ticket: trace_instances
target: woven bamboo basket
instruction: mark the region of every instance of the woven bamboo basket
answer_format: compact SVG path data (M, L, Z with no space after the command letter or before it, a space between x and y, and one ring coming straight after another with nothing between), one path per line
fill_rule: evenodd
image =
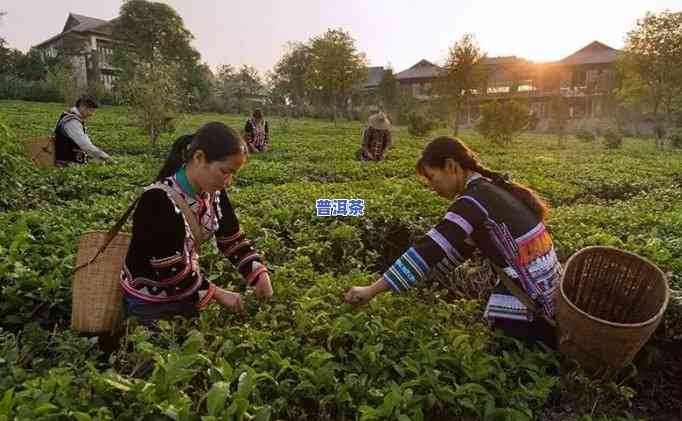
M123 317L122 290L120 283L120 272L127 253L131 235L119 233L114 238L106 249L95 261L76 272L73 283L72 292L72 314L71 325L74 330L84 333L109 333L116 332L122 324ZM96 253L100 246L105 240L108 232L84 232L79 241L76 262L77 266L87 263Z
M651 262L634 254L609 247L588 247L573 255L566 263L561 281L557 310L559 345L561 352L577 360L586 371L596 375L609 375L631 362L658 326L669 301L670 293L664 273Z
M23 140L28 158L32 161L39 167L47 167L54 166L55 162L55 155L54 138L50 136L46 137L34 138Z

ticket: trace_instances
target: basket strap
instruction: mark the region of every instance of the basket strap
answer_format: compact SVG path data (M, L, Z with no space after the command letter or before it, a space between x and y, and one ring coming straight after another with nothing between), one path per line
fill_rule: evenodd
M511 294L521 301L535 316L541 316L551 327L556 327L556 321L551 318L541 309L538 306L520 286L510 279L506 272L496 265L491 263L498 274L503 284Z
M176 190L165 184L161 183L157 183L152 187L163 190L171 196L180 209L187 221L197 248L205 241L208 239L200 225L196 215L191 209L186 201Z
M152 188L157 188L163 190L171 196L180 209L188 223L195 243L195 248L197 248L208 238L203 233L195 213L191 209L185 199L176 191L170 187L162 183L155 183ZM94 256L87 262L78 266L73 270L72 274L89 265L96 260L102 252L104 252L114 238L120 231L141 198L141 194L133 202L112 228L108 231L104 241Z

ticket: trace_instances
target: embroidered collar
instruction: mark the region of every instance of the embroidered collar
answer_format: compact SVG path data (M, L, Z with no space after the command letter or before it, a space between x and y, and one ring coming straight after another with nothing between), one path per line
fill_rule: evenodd
M183 167L174 175L177 181L180 186L190 198L196 198L197 194L189 182L187 176L185 167Z
M69 112L77 117L81 120L82 120L82 117L77 107L72 107L69 111Z
M468 188L470 184L476 180L484 178L482 176L482 175L476 172L475 172L469 176L465 182L465 188Z

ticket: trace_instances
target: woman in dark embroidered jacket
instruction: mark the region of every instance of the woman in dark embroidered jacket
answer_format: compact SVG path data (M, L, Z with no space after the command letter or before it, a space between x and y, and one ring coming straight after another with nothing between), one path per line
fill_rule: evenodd
M554 298L561 270L550 236L543 223L549 209L532 190L512 181L503 174L492 171L483 166L472 151L460 140L441 136L432 141L425 149L417 165L417 172L427 179L429 185L438 195L453 200L442 220L419 241L411 247L371 286L351 288L344 297L348 303L366 303L379 293L391 289L399 294L426 278L437 278L446 276L477 249L525 292L545 315L535 315L499 281L486 304L484 316L511 336L546 342L551 345L553 341L553 330L544 317L553 318L555 313Z
M235 175L245 163L248 152L246 145L237 132L221 123L213 122L203 126L193 135L186 135L177 139L155 183L146 188L134 213L132 238L121 276L125 304L129 315L138 319L141 323L152 327L157 320L177 316L194 316L213 300L237 312L243 307L240 293L226 291L205 278L198 264L198 243L214 237L220 251L239 271L247 285L255 287L255 294L260 299L269 299L273 292L267 269L262 260L242 231L225 189L230 185ZM194 219L189 221L178 200L187 204Z
M252 118L249 118L246 123L244 128L245 138L250 153L265 152L268 150L269 144L269 132L268 123L265 119L261 110L259 109L254 110Z

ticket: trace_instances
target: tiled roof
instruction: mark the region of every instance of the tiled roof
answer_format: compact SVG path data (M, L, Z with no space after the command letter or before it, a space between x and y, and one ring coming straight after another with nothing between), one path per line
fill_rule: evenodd
M396 74L396 79L400 80L409 79L424 79L433 78L437 76L442 72L442 68L424 59L423 59L408 69L405 70Z
M616 61L620 52L617 50L597 41L593 41L593 42L574 53L556 62L556 64L572 65L585 64L612 63Z

